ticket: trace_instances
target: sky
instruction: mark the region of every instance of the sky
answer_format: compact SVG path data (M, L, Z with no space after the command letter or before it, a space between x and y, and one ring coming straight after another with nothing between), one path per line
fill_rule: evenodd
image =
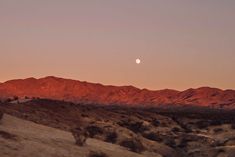
M108 0L0 0L0 82L13 79L33 77L38 78L48 76L54 76L110 85L132 85L141 88L156 89L171 89L184 90L188 88L197 88L203 86L215 87L225 89L235 89L235 0L229 0ZM137 58L141 58L141 64L134 63Z

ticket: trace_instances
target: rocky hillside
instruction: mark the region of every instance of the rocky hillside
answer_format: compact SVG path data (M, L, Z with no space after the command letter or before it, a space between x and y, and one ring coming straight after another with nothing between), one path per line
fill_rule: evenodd
M151 105L155 106L164 105L190 105L205 106L225 108L235 108L235 90L222 90L214 88L204 87L196 89L189 89L184 91L168 90L170 89L163 90L153 91L145 89L139 89L132 86L123 86L119 87L115 86L106 86L99 84L84 82L73 80L54 77L44 77L46 78L37 79L33 78L13 80L5 82L0 84L0 98L4 99L11 98L15 96L22 98L27 97L31 98L34 97L47 98L52 99L69 101L82 103L86 103L110 105L114 104L123 105L140 105L147 106Z
M89 157L117 157L121 156L130 157L221 157L226 156L233 157L235 153L235 118L234 116L235 110L225 110L194 107L193 111L192 108L179 108L171 110L152 108L137 108L121 106L100 106L84 105L52 100L37 99L18 104L14 103L0 103L0 113L4 113L2 120L0 120L0 157L12 157L16 156L23 157L33 156L54 157L70 156Z

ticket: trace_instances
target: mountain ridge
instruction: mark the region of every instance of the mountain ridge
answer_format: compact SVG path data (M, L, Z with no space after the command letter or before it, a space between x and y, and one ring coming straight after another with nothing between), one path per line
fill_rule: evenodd
M22 98L26 96L29 97L36 97L54 99L76 102L77 103L89 103L109 105L115 104L126 105L141 105L146 106L173 105L177 104L184 105L193 105L226 108L235 108L235 90L227 89L229 90L223 90L218 88L204 87L197 88L195 89L191 88L183 91L179 91L170 89L156 90L140 89L133 86L122 86L104 85L97 83L90 83L90 82L61 78L53 76L48 76L46 77L37 79L32 77L24 79L20 79L10 80L0 84L0 98L4 99L15 96Z

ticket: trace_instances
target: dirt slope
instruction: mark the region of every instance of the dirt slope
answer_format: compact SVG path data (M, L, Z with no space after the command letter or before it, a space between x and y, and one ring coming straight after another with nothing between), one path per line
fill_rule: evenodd
M0 123L0 157L33 157L70 157L89 157L90 152L101 152L105 153L108 157L118 157L122 156L129 157L141 157L145 156L150 157L154 157L150 154L148 155L142 155L134 153L129 151L125 148L98 140L94 139L88 139L85 146L81 147L75 145L75 140L70 132L64 131L41 125L28 121L23 120L6 114L5 113ZM154 156L155 157L162 157L155 153Z

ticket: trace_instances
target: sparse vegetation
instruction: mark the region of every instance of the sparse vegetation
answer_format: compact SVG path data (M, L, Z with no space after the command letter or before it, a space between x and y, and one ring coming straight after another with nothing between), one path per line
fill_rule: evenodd
M210 124L210 125L215 126L222 125L223 123L223 121L219 120L212 120Z
M180 132L180 128L176 127L174 127L173 129L172 127L172 132L176 133L179 132Z
M10 98L8 98L4 101L7 103L12 102L10 101L14 101Z
M3 115L2 111L1 113L0 111L0 121L2 119Z
M235 129L235 123L234 122L231 124L231 128L234 129Z
M143 134L144 137L148 139L153 141L162 142L162 138L161 138L155 133L153 132L149 132L151 133L147 133Z
M99 127L94 125L93 125L86 127L85 131L86 129L87 132L89 137L93 138L94 136L99 134L103 134L103 132L102 128Z
M223 132L223 129L221 128L216 128L212 130L216 133L220 133Z
M105 141L111 143L116 143L117 139L118 136L116 132L109 132L106 137Z
M161 149L167 148L177 152L185 152L187 156L194 156L201 157L200 153L202 148L203 152L207 150L212 150L218 147L226 147L234 144L233 135L232 133L228 135L228 140L220 138L229 131L235 134L234 111L221 111L200 110L200 112L188 110L179 111L171 110L164 111L164 109L146 108L128 108L117 106L109 106L85 105L53 100L41 99L30 100L19 104L9 103L2 103L0 106L0 111L41 124L69 131L72 131L77 145L82 146L86 144L86 140L88 137L114 144L122 146L133 152L140 153L144 151L155 152L161 145ZM199 150L196 152L187 153L193 150ZM227 127L225 124L228 124L232 127ZM7 134L1 133L6 137L7 137ZM160 154L163 156L168 156L165 154ZM81 147L80 149L87 148L85 147Z
M88 136L86 132L81 128L74 128L76 129L72 129L71 131L76 141L76 144L79 146L83 146L85 143Z
M137 139L127 139L123 141L119 144L122 146L127 148L131 151L138 153L140 153L144 151L145 149L142 143Z
M14 135L4 131L0 131L0 136L6 139L12 140L16 140L16 135Z
M156 119L154 119L153 118L152 123L155 127L158 127L160 125L160 121Z
M174 148L176 147L176 143L175 143L174 139L167 137L164 139L164 143L169 146L169 147Z
M18 96L14 96L13 99L13 101L15 101L19 99L19 97Z
M29 99L29 97L27 96L25 96L25 99Z
M207 121L201 121L203 120L199 121L196 123L196 126L200 129L204 129L208 128L209 125L210 127L210 123Z
M86 114L81 114L82 117L90 117Z
M104 153L102 152L91 151L88 156L89 157L107 157L109 156Z
M189 141L189 140L183 137L181 140L179 145L177 146L180 148L185 148L187 145Z
M119 126L125 127L133 131L134 132L142 133L150 128L147 128L149 127L143 125L143 122L137 121L138 122L129 119L127 120L123 120L117 124L121 125Z

